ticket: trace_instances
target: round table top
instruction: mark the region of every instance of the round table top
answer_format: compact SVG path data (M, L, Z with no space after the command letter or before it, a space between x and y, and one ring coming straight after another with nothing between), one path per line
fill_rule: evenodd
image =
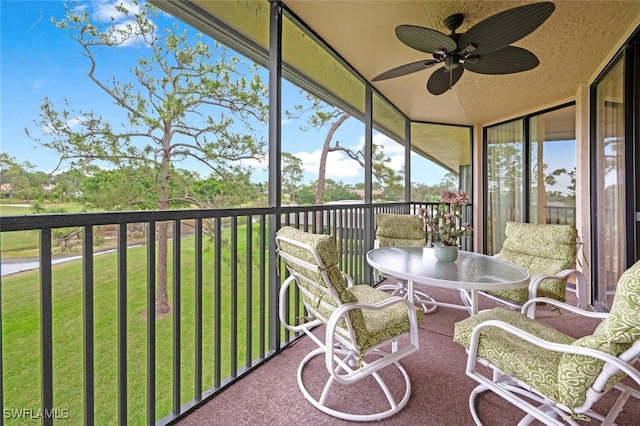
M529 273L524 269L516 265L491 256L478 253L460 250L457 261L450 263L442 263L435 258L434 249L430 247L422 247L396 246L379 248L371 250L366 255L368 263L373 267L381 272L399 279L409 280L416 283L445 288L476 290L500 290L527 287L529 282Z

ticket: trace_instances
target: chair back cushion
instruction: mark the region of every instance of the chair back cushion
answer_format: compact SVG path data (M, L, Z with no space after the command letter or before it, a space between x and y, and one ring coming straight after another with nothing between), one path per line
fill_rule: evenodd
M518 265L527 270L531 277L541 274L555 274L572 266L576 256L577 231L572 225L554 225L507 222L505 230L506 239L498 257ZM565 302L566 280L548 280L541 281L537 296L542 297L548 297ZM527 288L501 291L491 293L523 304L528 298Z
M377 224L376 237L379 247L394 246L424 246L426 241L426 235L423 226L423 221L416 215L382 213L378 213L376 217Z
M281 240L279 249L288 253L312 265L320 268L319 272L285 260L285 264L294 271L310 279L315 285L326 289L333 287L338 296L338 300L327 297L321 297L324 301L335 307L341 303L354 302L355 298L346 290L345 281L338 267L339 257L334 238L329 235L308 233L290 226L286 226L277 231L277 235L288 238L311 247L316 250L323 264L319 264L310 250L301 247ZM328 284L322 276L320 270L326 270L329 281ZM309 283L299 283L309 288ZM317 291L310 289L312 293L318 295Z
M319 255L321 262L319 263L312 252L308 249L281 239L278 242L279 250L318 268L317 270L300 265L288 260L283 257L283 261L292 274L297 274L302 277L296 277L297 285L305 289L302 293L304 302L309 314L326 323L335 310L343 303L357 302L358 300L354 294L347 290L344 277L338 267L338 261L339 257L334 238L329 235L308 233L286 225L277 231L277 236L288 238L298 243L312 247ZM361 309L354 309L349 311L348 317L340 320L338 331L345 338L354 340L357 345L361 346L367 341L365 321ZM322 271L326 271L327 280L323 275Z
M614 299L609 315L599 326L595 333L606 336L608 341L614 343L633 343L640 339L640 261L633 265L633 266L623 273L618 282Z
M597 327L593 335L584 337L575 341L573 345L596 349L617 357L631 347L633 343L640 339L640 262L638 262L622 274L616 287L616 292L610 313ZM595 381L602 371L603 365L602 361L583 355L564 354L558 369L560 402L571 407L578 406L584 402L587 390ZM610 387L623 377L623 373L612 377L606 385Z

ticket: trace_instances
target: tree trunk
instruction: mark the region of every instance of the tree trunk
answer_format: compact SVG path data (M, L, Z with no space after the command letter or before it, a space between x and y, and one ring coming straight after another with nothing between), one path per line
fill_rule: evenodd
M168 243L169 237L168 232L169 222L159 222L157 228L158 232L157 236L158 244L157 273L156 315L160 315L168 313L171 309L168 298ZM165 146L160 167L160 183L161 189L159 203L159 210L164 210L168 209L169 189L170 155L168 148L168 141L163 145Z
M323 204L323 200L325 188L326 174L326 164L332 138L335 132L340 126L345 121L351 116L347 113L343 113L331 126L328 132L324 142L320 160L318 178L318 182L316 190L316 195L315 204L319 205Z

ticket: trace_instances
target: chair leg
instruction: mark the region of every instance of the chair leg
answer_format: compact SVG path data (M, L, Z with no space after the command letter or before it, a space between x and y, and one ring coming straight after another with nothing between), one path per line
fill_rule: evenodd
M476 425L478 426L482 426L482 423L479 418L476 408L475 404L475 400L478 395L490 389L483 385L479 385L470 392L469 399L469 406L470 412L473 418Z
M472 390L469 396L469 409L476 425L481 426L483 425L477 412L475 401L478 395L490 390L522 410L527 413L523 419L518 423L518 426L526 426L537 420L542 422L547 425L553 425L562 426L568 424L574 426L578 426L578 423L567 417L566 414L540 396L521 387L508 376L501 374L494 374L494 381L490 380L474 372L471 377L482 383ZM537 407L520 397L519 394L541 404Z
M314 398L307 389L303 381L303 371L308 362L320 355L324 356L325 352L323 348L317 348L308 354L301 362L298 369L297 379L300 389L304 396L314 407L327 414L341 419L353 421L373 421L386 418L400 411L407 403L411 394L411 383L408 374L399 362L394 362L388 366L394 365L402 375L405 381L405 391L403 397L398 401L394 398L385 382L377 372L371 374L386 397L390 408L384 411L367 414L354 414L336 410L331 408L326 405L326 401L330 393L332 385L336 382L335 378L330 375L318 399ZM350 352L342 350L335 350L336 354L348 357L350 356ZM383 356L388 354L381 351L371 351L371 355ZM366 365L366 361L362 364Z

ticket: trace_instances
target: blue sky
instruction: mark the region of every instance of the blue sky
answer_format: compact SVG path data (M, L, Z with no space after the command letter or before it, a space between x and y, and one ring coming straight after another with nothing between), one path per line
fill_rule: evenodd
M44 97L61 102L66 96L77 110L93 110L117 121L118 109L113 105L111 99L99 91L85 74L89 62L79 54L79 45L61 30L54 27L50 20L53 15L60 20L64 15L64 1L0 0L0 106L2 117L0 121L0 151L7 153L21 162L30 161L38 171L51 172L57 166L57 154L36 144L25 135L25 128L37 133L36 123ZM317 177L319 152L327 129L302 133L299 129L300 123L283 120L283 151L290 152L303 160L307 182ZM328 164L327 177L349 183L363 182L363 170L354 162L341 153L331 153ZM364 140L364 125L352 117L340 128L335 137L344 147L361 148ZM108 61L109 67L103 74L120 76L128 73L134 63L136 46L123 47L115 59ZM422 159L427 166L414 167L412 181L434 184L440 182L446 171ZM404 156L402 147L380 134L374 134L374 142L384 146L385 152L392 160L391 166L400 171ZM96 20L109 17L111 0L90 0L76 3L87 9ZM286 83L282 99L292 104L300 99L296 89ZM266 180L265 165L253 162L255 181ZM174 18L165 17L169 23Z

